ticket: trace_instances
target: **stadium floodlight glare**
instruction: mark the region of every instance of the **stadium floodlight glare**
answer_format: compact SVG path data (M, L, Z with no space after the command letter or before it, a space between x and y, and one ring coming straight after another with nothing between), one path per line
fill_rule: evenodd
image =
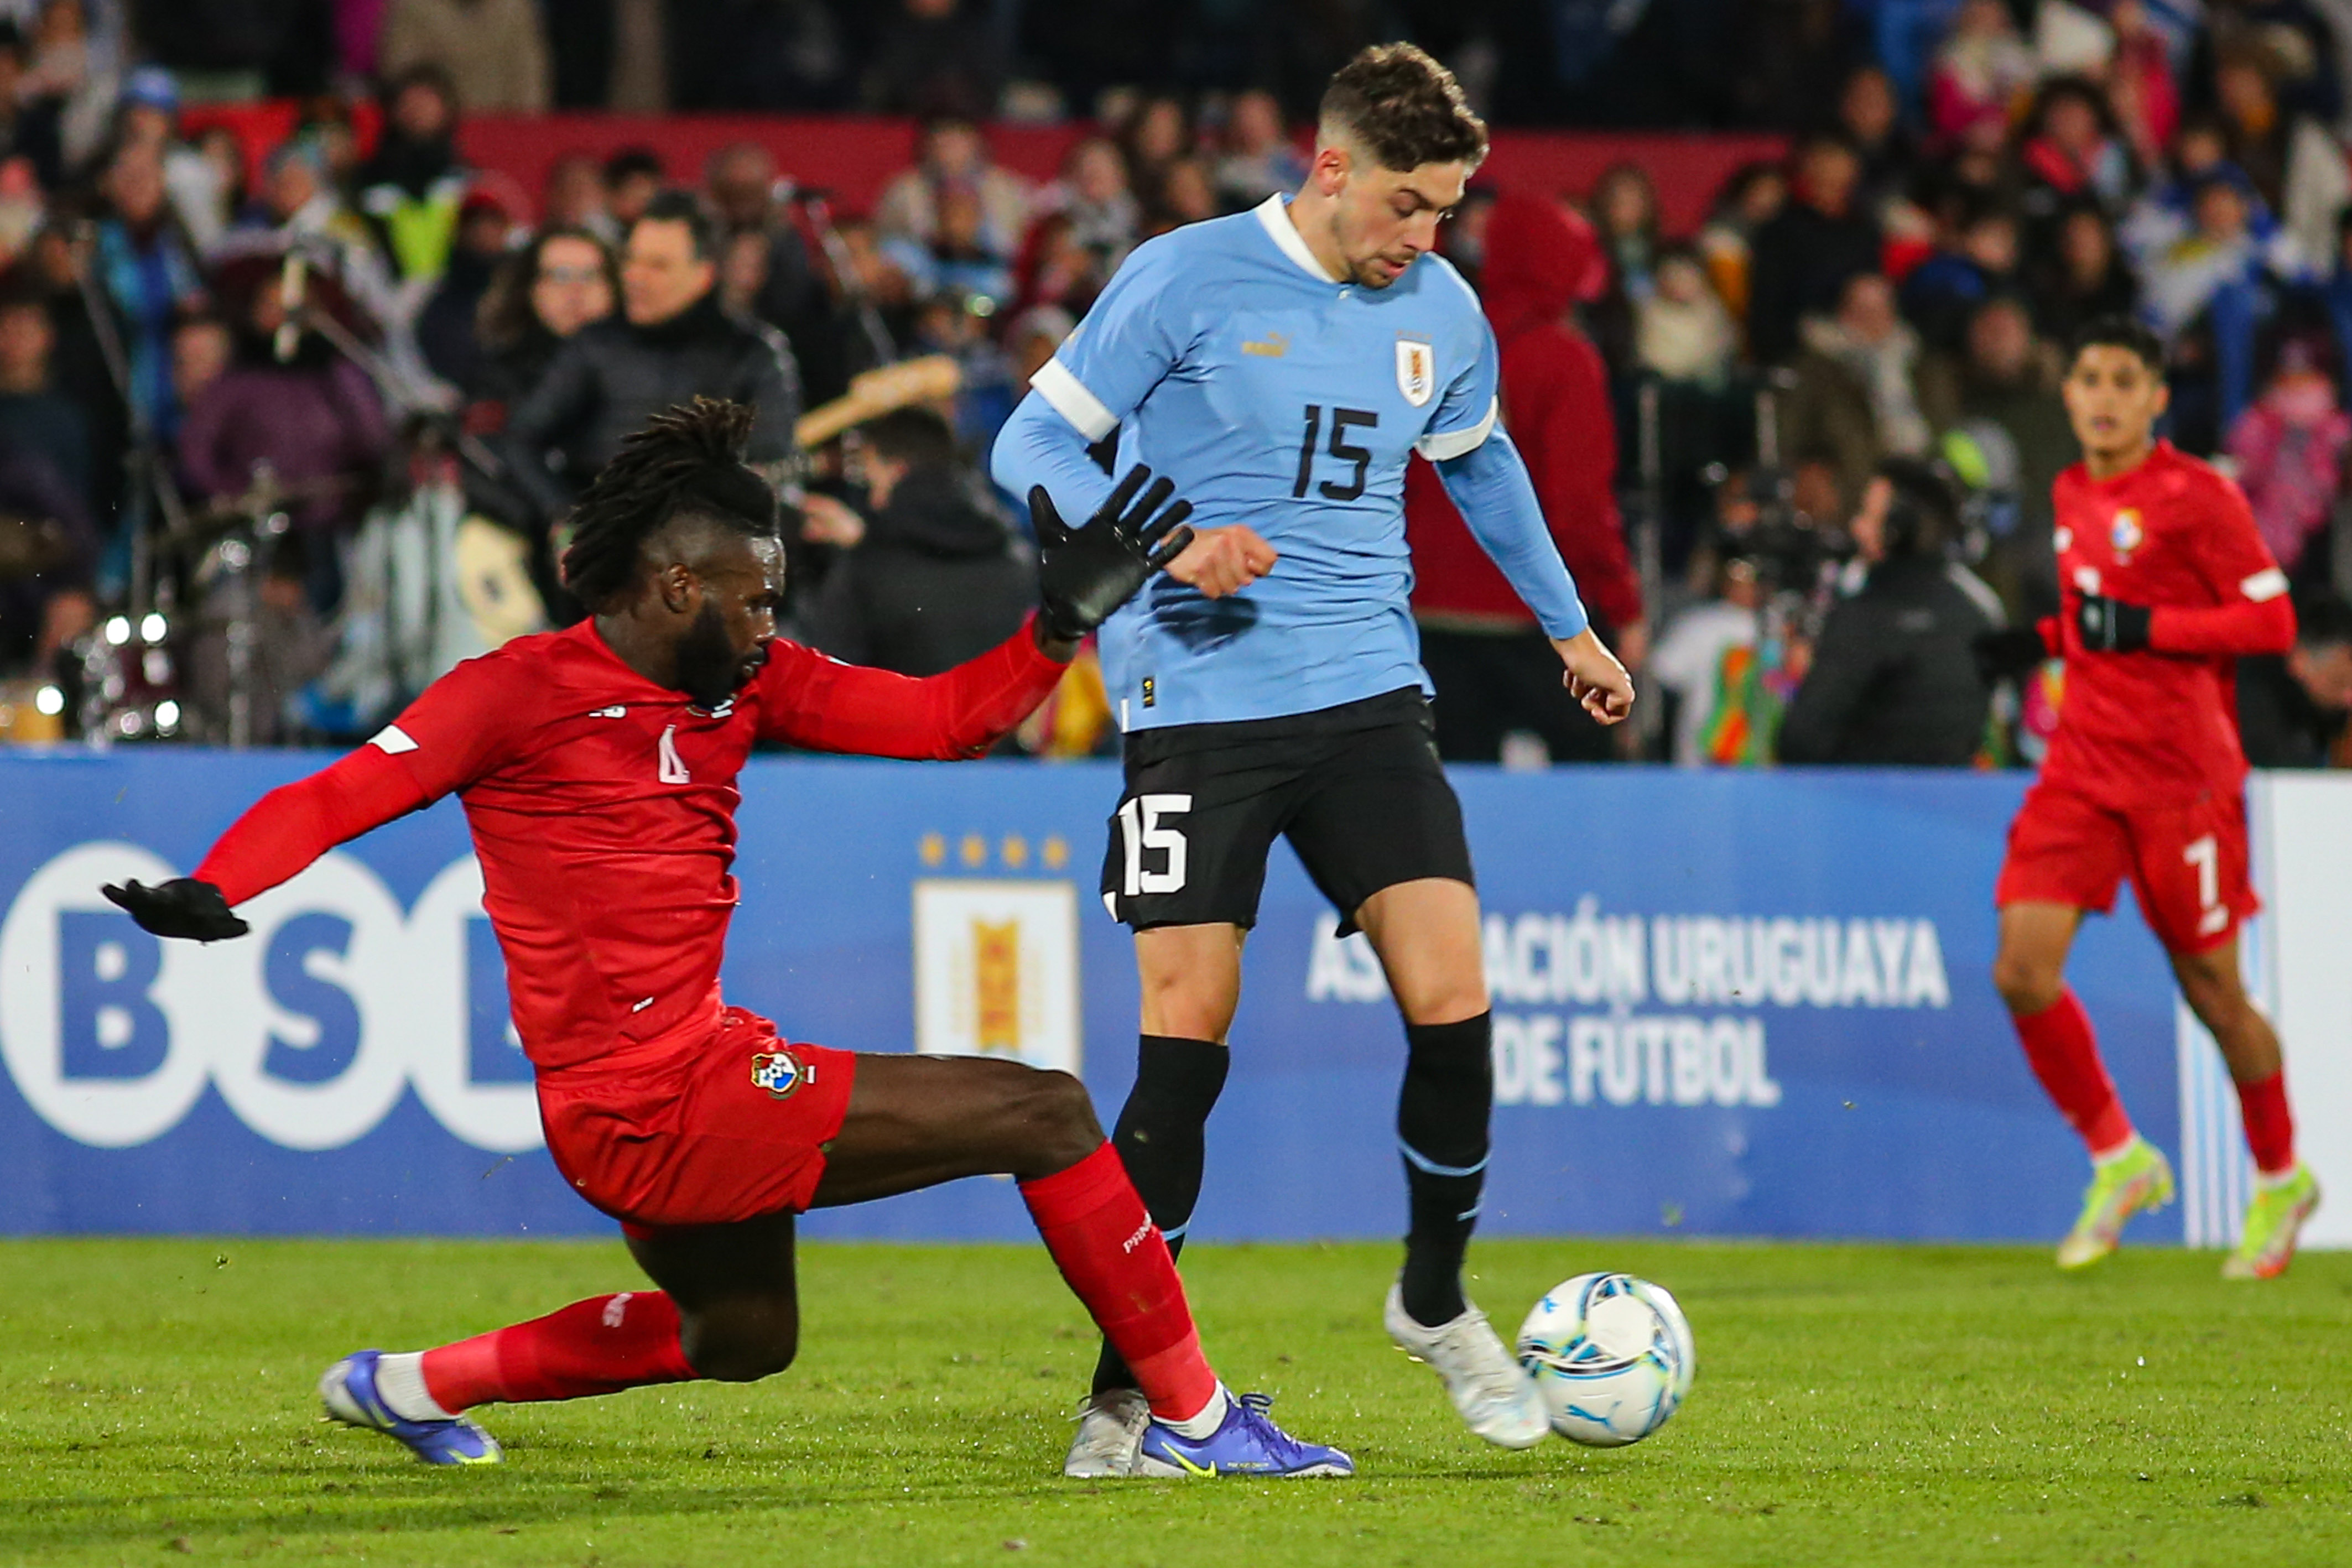
M54 716L62 714L65 705L64 694L59 687L51 685L39 687L35 697L36 709L42 715Z
M164 699L157 705L155 711L155 721L159 733L169 733L177 729L181 716L181 706L175 700Z
M128 617L118 615L108 619L103 629L105 640L110 645L121 646L128 643L131 629Z
M165 617L159 612L150 612L142 620L140 629L142 639L144 643L151 644L162 643L167 635L168 626Z

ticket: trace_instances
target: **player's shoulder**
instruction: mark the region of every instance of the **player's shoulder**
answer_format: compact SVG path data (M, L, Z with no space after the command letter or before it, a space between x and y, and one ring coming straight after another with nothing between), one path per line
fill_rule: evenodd
M1472 285L1447 258L1433 252L1423 256L1412 269L1415 290L1425 297L1434 308L1464 319L1484 323L1483 305Z
M1202 266L1250 255L1261 225L1254 214L1246 212L1184 225L1144 240L1133 249L1120 266L1119 272L1181 281L1197 276Z

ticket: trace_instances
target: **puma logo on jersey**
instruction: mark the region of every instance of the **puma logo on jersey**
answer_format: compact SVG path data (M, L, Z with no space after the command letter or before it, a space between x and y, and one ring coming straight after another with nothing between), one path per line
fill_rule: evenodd
M587 716L612 719L618 719L626 716L626 707L621 705L614 705L592 711Z
M1270 331L1263 341L1244 340L1242 345L1244 354L1262 357L1282 357L1286 354L1289 340L1286 334Z
M677 749L675 742L676 725L666 727L659 739L657 749L657 766L659 781L671 784L683 784L690 782L690 776Z

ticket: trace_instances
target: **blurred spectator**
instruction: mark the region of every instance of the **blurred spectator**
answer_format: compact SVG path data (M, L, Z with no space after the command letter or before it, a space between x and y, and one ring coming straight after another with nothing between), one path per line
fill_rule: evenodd
M574 494L652 414L701 394L753 404L758 415L746 456L755 464L780 464L794 455L793 424L800 412L799 384L789 349L772 329L725 314L715 295L718 235L696 199L682 192L656 196L629 233L622 267L622 315L583 327L557 351L539 382L509 410L505 442L512 483L530 498L543 522L556 518Z
M1024 312L1013 320L1005 334L1005 347L1013 364L1017 392L1025 392L1034 376L1076 328L1076 320L1069 312L1056 306L1041 305Z
M635 146L619 150L605 160L602 172L604 190L604 205L612 229L606 239L614 245L632 228L652 201L665 189L667 175L660 155L649 147Z
M2021 205L2029 225L2032 251L2045 253L2060 214L2076 203L2094 202L2108 212L2121 212L2134 194L2137 176L2133 154L2121 137L2104 96L2091 81L2082 77L2061 77L2044 84L2027 120L2018 152L2024 184Z
M1858 593L1832 604L1813 647L1811 660L1779 732L1779 756L1783 762L1959 767L1969 764L1985 737L1990 695L1970 646L1975 638L2003 624L1993 593L1946 556L1959 534L1956 498L1939 473L1919 463L1895 458L1881 465L1867 485L1851 529L1867 574Z
M2231 155L2308 259L2315 260L2330 254L2338 216L2352 201L2352 170L2347 170L2343 147L2317 119L2279 101L2273 85L2273 57L2261 46L2246 45L2222 51L2214 74L2215 100L2229 132Z
M1500 347L1501 397L1553 537L1603 635L1631 667L1640 668L1645 650L1643 599L1628 552L1613 486L1616 436L1604 364L1570 314L1571 305L1597 291L1606 270L1592 227L1552 204L1507 192L1497 200L1490 225L1482 302ZM1559 657L1498 570L1478 547L1430 465L1416 459L1406 474L1406 522L1414 564L1413 609L1422 628L1422 657L1438 693L1435 713L1439 749L1447 759L1498 761L1507 734L1527 730L1540 737L1554 760L1603 760L1614 754L1613 739L1583 714L1562 690Z
M608 244L614 238L613 221L605 207L605 193L602 173L595 159L585 152L564 152L550 166L539 200L541 228L575 228L588 230Z
M1986 569L2005 603L2022 620L2055 611L2057 600L2051 487L2059 473L2081 455L2059 392L2062 369L2054 347L2037 339L2025 306L2005 295L1984 301L1968 319L1962 351L1930 356L1919 376L1919 402L1952 467L1995 502L1988 520L1992 535Z
M1759 363L1781 364L1799 348L1799 322L1804 316L1835 309L1845 283L1856 274L1874 272L1879 264L1880 234L1875 221L1854 203L1861 166L1853 150L1836 137L1816 136L1806 141L1799 152L1790 204L1754 233L1748 328L1750 350Z
M1715 760L1706 739L1736 688L1748 659L1732 660L1735 652L1752 651L1759 636L1759 609L1761 594L1755 563L1743 555L1716 557L1710 597L1680 612L1670 622L1652 653L1648 674L1674 700L1669 759L1678 766L1697 767Z
M418 66L436 67L453 88L457 101L471 112L545 113L551 102L551 69L540 0L387 0L378 49L378 71L396 78Z
M341 203L335 185L327 176L322 146L315 137L303 133L277 147L268 158L260 205L226 238L213 258L216 265L227 256L302 251L314 264L330 266L343 287L377 324L397 318L402 308L398 293L369 225Z
M2142 311L2162 335L2176 337L2224 290L2258 288L2269 281L2293 279L2302 276L2305 263L2291 234L2275 228L2265 241L2255 228L2256 193L2235 165L2224 164L2207 170L2194 185L2191 228L2152 260L2146 281Z
M808 378L820 399L845 390L846 376L833 366L839 354L818 352L831 334L826 293L787 204L790 183L781 176L772 155L761 142L735 142L713 155L706 167L706 186L710 204L739 259L737 284L745 290L740 310L779 329L802 358L804 375L814 368L823 373Z
M2153 167L2171 141L2179 119L2180 105L2169 40L2153 20L2145 0L2113 0L2105 15L2116 39L2106 75L2107 103L2126 141L2144 168Z
M1116 144L1098 136L1077 141L1065 157L1063 177L1042 196L1040 209L1061 216L1067 224L1069 242L1092 254L1105 279L1139 239L1140 212L1129 187L1126 162Z
M929 409L907 407L858 427L868 503L862 540L833 564L811 618L814 645L837 658L917 676L939 674L994 646L1017 630L1036 599L1034 570L984 477L961 458L954 434L944 418Z
M2039 72L2032 53L2018 34L2016 24L2004 0L1962 0L1953 15L1951 30L1937 55L1927 82L1928 121L1934 135L1945 142L1957 142L1989 127L1998 133L2005 133L2012 113Z
M836 225L842 250L848 263L845 276L835 275L835 287L842 316L852 322L847 334L860 352L852 356L857 369L868 369L900 357L900 346L910 340L916 296L908 277L885 253L872 223L851 218Z
M116 127L117 146L149 149L161 160L166 188L174 213L198 256L206 256L218 246L235 214L232 203L234 187L219 162L180 140L178 132L179 91L168 73L154 67L134 70L124 83Z
M1003 78L1003 61L994 28L983 8L956 0L898 0L898 12L883 24L878 50L866 73L863 96L866 109L881 113L958 115L977 120L993 115Z
M1979 198L1953 204L1956 212L1938 235L1937 249L1905 277L1898 295L1902 312L1930 349L1958 349L1969 318L1982 301L2012 287L2021 254L2017 219L1999 203Z
M903 239L885 242L884 253L904 273L919 295L951 294L960 298L976 296L988 300L992 308L1010 303L1013 291L1013 270L986 245L984 219L978 195L968 187L951 186L940 194L934 235L929 245Z
M1177 160L1192 152L1193 134L1191 114L1183 99L1170 93L1155 93L1142 99L1118 123L1115 140L1125 161L1129 183L1142 199L1153 194L1164 171Z
M1591 216L1611 268L1613 288L1631 302L1637 303L1650 293L1654 256L1660 242L1656 190L1647 172L1638 163L1621 162L1605 170L1596 181L1590 200Z
M2105 317L2137 315L2140 288L2128 261L2121 253L2108 215L2088 202L2068 208L2056 221L2049 254L2033 268L2032 291L2036 326L2046 339L2060 345L2071 344L2075 334L2091 321Z
M277 288L265 284L226 304L236 340L233 364L207 386L189 411L177 444L181 472L194 494L213 502L227 501L256 487L265 465L275 483L290 489L311 488L285 504L298 533L310 606L320 616L331 613L342 592L336 537L359 516L358 501L391 449L391 433L378 392L367 374L312 332L297 335L289 356L280 359L275 340L287 318Z
M583 328L611 315L621 289L614 255L593 234L583 228L545 227L521 251L510 255L482 299L477 323L483 364L476 392L479 402L496 405L496 413L484 421L494 428L503 423L506 408L537 383L562 344Z
M1219 216L1220 209L1212 175L1204 160L1188 155L1166 165L1160 172L1151 193L1145 224L1147 235L1160 234L1182 225Z
M51 365L56 336L46 302L37 289L17 283L0 295L0 450L37 454L48 462L85 504L93 492L90 431L82 409L58 390Z
M472 395L480 386L485 361L476 325L479 307L499 267L509 255L516 226L510 214L499 198L478 190L466 197L461 206L455 245L440 279L418 316L415 330L419 350L431 371L463 394Z
M2232 55L2259 54L2265 70L2274 78L2277 95L2286 111L2334 124L2344 111L2337 44L2333 25L2323 14L2326 0L2315 6L2310 0L2214 0L2205 7L2189 68L2193 80L2216 82Z
M1255 88L1235 96L1229 109L1213 175L1219 198L1227 211L1244 211L1274 193L1298 190L1306 178L1307 163L1291 141L1278 99L1270 92Z
M23 101L55 105L63 167L79 170L100 153L111 129L122 64L119 37L93 36L86 0L45 0L31 31L32 56L16 87Z
M2298 604L2295 644L2286 654L2241 658L2237 663L2237 715L2242 742L2249 763L2257 768L2347 767L2347 719L2352 712L2352 607L2331 593Z
M91 587L100 554L100 541L82 497L43 453L0 440L0 670L50 672L58 653L95 624L96 602Z
M2191 230L2196 185L2203 177L2229 162L2229 137L2220 120L2207 114L2185 118L2168 146L2160 178L2152 183L2127 213L2118 232L2118 240L2143 273L2152 260ZM2256 218L2257 231L2266 235L2275 225L2266 208L2262 208Z
M15 22L0 20L0 159L24 157L30 160L44 186L54 187L63 180L64 160L59 141L58 104L54 99L26 99L22 89L29 60L29 47Z
M413 66L391 81L383 96L383 125L376 148L358 174L358 207L373 226L395 278L405 286L439 278L454 244L458 213L471 176L458 163L453 144L458 106L447 76L438 66Z
M1654 275L1654 289L1637 307L1636 354L1642 369L1666 381L1691 382L1717 390L1727 382L1738 350L1738 329L1717 296L1695 249L1674 246L1658 254Z
M129 434L129 410L110 370L80 281L84 271L92 267L98 251L94 241L57 215L34 234L16 273L23 284L44 298L51 326L50 381L84 415L90 439L92 484L89 515L100 530L110 528L122 498L123 455ZM93 277L101 294L104 279Z
M1796 360L1794 383L1780 396L1780 434L1784 450L1801 455L1822 454L1834 465L1841 510L1858 506L1866 482L1884 456L1924 455L1930 443L1930 429L1919 406L1916 382L1921 352L1919 339L1895 312L1894 286L1876 273L1858 273L1847 278L1834 317L1810 317L1803 326L1804 352Z
M24 253L47 215L47 202L30 160L20 156L0 161L0 267L10 266Z
M951 189L966 190L976 199L981 214L980 241L998 260L1011 260L1029 225L1030 193L1026 181L991 162L982 130L971 120L942 116L926 121L919 137L917 163L890 180L876 202L872 218L883 236L929 246L938 235L940 200Z
M2344 482L2347 444L2352 444L2352 420L2339 403L2337 386L2311 342L2292 339L2282 346L2267 385L2228 431L2226 447L2264 541L2283 570L2294 576L2313 538L2330 523Z
M226 324L216 316L205 312L184 315L174 327L172 338L172 372L175 392L183 407L192 406L205 390L228 369L234 355L234 340Z
M1749 312L1753 243L1757 235L1780 213L1788 199L1788 180L1782 170L1774 164L1757 162L1745 165L1727 179L1698 236L1698 245L1716 290L1735 320L1745 326Z
M1854 148L1861 163L1859 204L1875 214L1889 201L1901 197L1911 185L1918 155L1911 135L1902 120L1900 99L1891 78L1882 66L1869 62L1850 72L1839 91L1836 105L1836 128Z
M105 210L97 225L95 266L123 324L132 399L155 432L168 440L178 413L170 382L169 331L175 311L201 301L202 285L195 261L168 207L160 159L152 149L126 148L110 161L100 180Z

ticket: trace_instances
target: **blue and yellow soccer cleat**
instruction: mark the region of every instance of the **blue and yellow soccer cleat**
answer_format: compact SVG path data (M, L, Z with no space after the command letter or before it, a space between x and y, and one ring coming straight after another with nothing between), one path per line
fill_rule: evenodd
M1338 1448L1298 1442L1281 1430L1268 1417L1271 1396L1255 1393L1228 1397L1229 1409L1218 1429L1205 1438L1188 1438L1156 1419L1146 1427L1138 1448L1132 1473L1139 1476L1213 1478L1228 1475L1254 1475L1292 1478L1349 1477L1355 1473L1351 1458Z
M322 1375L318 1388L329 1417L344 1424L384 1433L404 1444L423 1462L438 1465L480 1465L500 1463L503 1452L490 1434L462 1416L446 1419L409 1420L391 1411L378 1389L376 1375L382 1352L371 1349L354 1353L333 1364Z

